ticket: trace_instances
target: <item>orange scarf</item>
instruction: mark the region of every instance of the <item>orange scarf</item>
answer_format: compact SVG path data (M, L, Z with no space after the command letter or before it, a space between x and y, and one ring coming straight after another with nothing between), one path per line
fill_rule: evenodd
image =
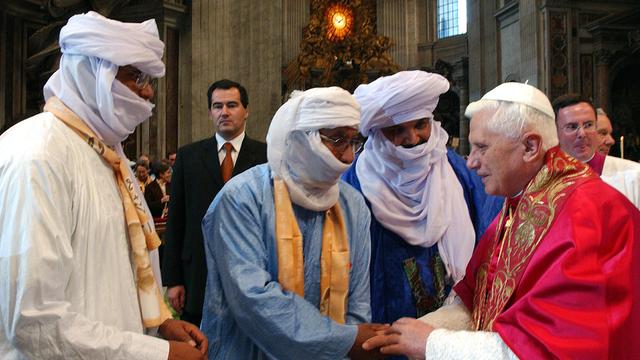
M320 300L320 312L341 324L345 324L345 319L348 297L350 265L350 259L348 239L339 201L331 208L325 212L325 218L323 229L321 263ZM278 281L285 290L293 292L304 298L304 267L302 237L295 217L286 185L281 179L275 178L274 183L274 198L276 218L276 239L278 262Z
M133 188L138 184L129 174L126 162L113 150L100 141L90 128L75 114L69 109L56 97L52 97L46 103L44 110L51 113L68 126L111 165L116 176L124 210L125 218L128 228L130 244L134 260L137 289L143 324L145 328L158 326L172 316L163 300L152 270L149 255L149 251L157 248L161 243L157 234L147 223L147 215L143 204Z

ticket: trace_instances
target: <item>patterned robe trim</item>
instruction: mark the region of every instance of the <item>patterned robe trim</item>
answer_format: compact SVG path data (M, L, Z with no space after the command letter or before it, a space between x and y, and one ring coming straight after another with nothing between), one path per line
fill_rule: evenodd
M415 317L421 317L431 312L436 310L442 306L446 297L445 290L445 280L446 274L443 261L437 253L431 258L430 267L433 277L433 286L435 291L435 295L429 295L425 287L424 281L420 275L420 268L414 256L403 261L403 268L415 302L416 312Z
M101 142L89 127L74 113L69 109L56 97L51 97L45 105L44 110L52 113L72 130L112 166L116 177L124 211L133 258L137 290L143 324L145 328L156 327L172 317L162 297L158 284L155 280L149 255L149 251L157 248L161 243L157 233L149 226L146 211L141 199L137 194L134 189L137 184L130 174L126 164L116 152Z
M495 320L502 312L517 287L526 268L540 241L544 238L563 206L569 195L579 184L599 176L588 166L562 152L557 146L547 151L544 165L525 190L511 219L504 219L509 211L506 200L501 213L496 232L488 251L476 274L476 289L473 300L473 322L475 330L491 331ZM497 263L494 279L490 287L488 283L489 265L497 255Z

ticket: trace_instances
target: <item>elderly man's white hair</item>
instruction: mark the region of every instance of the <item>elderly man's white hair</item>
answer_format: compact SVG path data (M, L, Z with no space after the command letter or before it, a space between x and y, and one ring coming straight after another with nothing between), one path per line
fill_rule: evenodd
M493 112L492 116L487 125L488 129L516 141L527 131L533 131L541 135L542 141L542 149L545 151L558 144L554 110L545 94L531 85L519 83L504 83L491 90L479 100L470 104L465 111L465 116L470 118L477 113L487 111Z

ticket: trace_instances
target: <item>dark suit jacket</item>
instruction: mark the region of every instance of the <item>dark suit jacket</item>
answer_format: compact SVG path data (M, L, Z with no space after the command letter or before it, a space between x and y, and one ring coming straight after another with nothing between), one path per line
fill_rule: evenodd
M154 218L159 218L162 214L164 207L164 205L161 200L163 196L158 180L155 180L148 184L145 188L144 196L151 213ZM166 191L167 195L170 195L170 184L166 184Z
M185 310L192 314L201 314L202 310L207 271L201 226L202 219L215 196L224 185L221 174L216 141L216 136L184 146L178 150L171 185L171 192L162 266L162 278L164 285L169 287L179 285L185 285ZM232 177L258 164L266 163L266 144L245 137L242 144L232 175Z

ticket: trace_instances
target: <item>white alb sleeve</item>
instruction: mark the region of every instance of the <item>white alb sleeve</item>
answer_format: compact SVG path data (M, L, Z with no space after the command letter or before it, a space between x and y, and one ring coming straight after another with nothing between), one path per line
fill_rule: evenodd
M453 360L454 359L493 360L502 359L506 360L519 359L511 350L496 332L468 331L454 331L443 329L436 329L428 336L425 352L425 359Z

